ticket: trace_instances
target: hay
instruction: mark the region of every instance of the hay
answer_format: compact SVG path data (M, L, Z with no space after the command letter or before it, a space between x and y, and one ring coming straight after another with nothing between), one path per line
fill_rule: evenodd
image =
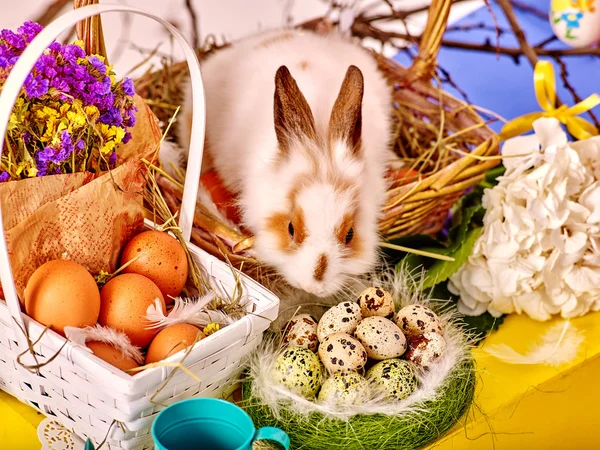
M370 282L374 285L379 285L391 292L398 307L416 303L425 305L437 311L445 327L447 350L440 360L433 364L428 372L419 374L419 389L402 402L391 402L376 398L359 405L342 407L319 404L296 395L284 388L273 384L270 378L270 369L277 355L281 336L277 332L264 339L262 345L250 356L248 378L244 381L242 406L252 418L257 426L275 426L287 431L292 441L292 449L410 449L420 448L437 439L455 425L468 409L473 400L475 385L474 364L462 330L456 320L455 315L437 302L426 298L409 273L401 269L396 272L390 271L372 278ZM354 292L348 292L348 298L356 298L364 285L357 284ZM300 312L314 312L315 303L301 307Z

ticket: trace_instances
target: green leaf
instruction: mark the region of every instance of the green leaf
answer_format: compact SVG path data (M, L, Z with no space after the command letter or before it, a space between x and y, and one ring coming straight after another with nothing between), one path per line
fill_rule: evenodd
M481 228L475 228L466 232L465 239L457 247L454 252L448 253L444 253L456 259L453 262L436 260L427 271L425 276L423 288L429 288L445 281L456 272L467 260L477 239L480 235L483 229Z

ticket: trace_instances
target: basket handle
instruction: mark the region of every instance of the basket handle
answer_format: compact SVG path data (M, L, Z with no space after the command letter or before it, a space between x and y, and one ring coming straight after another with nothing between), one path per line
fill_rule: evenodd
M198 190L203 152L205 125L205 98L199 63L195 52L178 29L163 19L140 9L124 5L96 4L81 7L68 12L58 18L44 28L30 43L19 58L7 78L0 95L0 156L3 148L10 115L24 83L38 59L52 42L62 33L84 19L108 12L126 12L145 16L162 24L175 38L181 46L189 67L192 90L192 124L188 167L186 174L179 224L184 238L189 241L192 228ZM19 327L25 327L16 290L7 247L0 204L0 279L9 311L15 322L13 326L18 344L23 350L28 348L26 337L20 332Z
M409 74L407 78L411 81L421 79L429 81L435 73L437 66L437 57L441 46L443 35L446 29L450 11L452 0L432 0L431 4L429 8L426 26L421 38L418 55L414 58L413 63L409 69Z

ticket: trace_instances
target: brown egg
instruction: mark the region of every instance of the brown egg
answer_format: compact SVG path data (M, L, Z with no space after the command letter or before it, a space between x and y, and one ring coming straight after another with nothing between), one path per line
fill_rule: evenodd
M79 327L92 326L96 324L100 309L100 294L96 282L90 273L81 265L73 261L61 260L54 260L45 263L34 272L28 281L24 292L26 313L35 320L59 333L64 335L64 327L68 326Z
M146 357L146 364L160 361L192 345L196 340L197 335L199 335L198 340L204 339L206 337L200 329L190 324L176 324L167 327L160 331L153 340L148 349Z
M132 344L141 347L146 347L156 334L158 330L146 329L147 322L144 317L149 306L155 303L156 298L160 300L163 313L166 314L166 306L161 292L151 280L141 275L135 274L121 274L112 279L100 290L101 302L101 307L98 321L101 325L110 327L123 332L129 337Z
M124 371L134 368L139 366L135 360L122 354L122 352L113 346L102 342L93 341L86 343L86 346L91 349L94 355L108 363Z
M186 252L177 239L165 232L150 230L137 235L127 243L121 257L121 266L137 257L139 258L124 269L122 273L136 273L148 277L159 287L167 303L172 303L172 297L178 297L185 286L188 276L188 264Z

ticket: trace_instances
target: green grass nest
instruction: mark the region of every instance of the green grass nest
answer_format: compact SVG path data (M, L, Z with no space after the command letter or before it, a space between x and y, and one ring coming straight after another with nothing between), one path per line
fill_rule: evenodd
M260 399L252 397L251 379L246 380L243 385L243 401L241 405L253 420L257 428L268 426L278 427L287 432L291 440L291 448L295 450L332 449L348 450L363 449L367 450L384 449L411 449L421 448L438 439L454 426L467 411L473 400L476 382L473 359L468 358L457 363L439 389L440 395L434 400L424 402L416 410L395 416L373 415L355 415L347 421L336 419L327 419L322 414L314 413L307 417L288 409L281 409L279 418L275 417L270 408L262 403Z

